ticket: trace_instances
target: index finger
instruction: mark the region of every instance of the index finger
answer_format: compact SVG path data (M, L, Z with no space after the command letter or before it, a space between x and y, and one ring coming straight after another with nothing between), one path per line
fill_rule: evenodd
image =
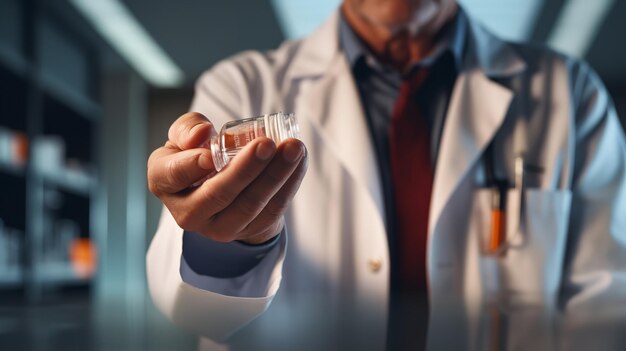
M168 133L169 144L181 150L185 150L207 145L210 140L211 136L217 134L211 122L202 114L195 112L189 112L178 118L170 127Z
M263 137L254 140L244 147L229 163L224 169L219 172L208 181L203 183L198 190L191 195L198 204L204 204L196 207L197 210L210 217L221 211L232 203L235 199L248 185L254 181L270 162L274 155L276 148L276 144L270 139Z

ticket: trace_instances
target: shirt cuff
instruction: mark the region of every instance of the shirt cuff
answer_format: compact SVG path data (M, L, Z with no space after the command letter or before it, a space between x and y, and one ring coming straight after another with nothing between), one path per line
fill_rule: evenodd
M184 231L183 236L183 248L182 253L183 259L181 262L198 275L219 278L232 278L240 276L246 273L258 265L261 260L275 247L282 232L267 242L260 245L251 245L236 241L228 243L223 243L212 240L196 233ZM182 269L181 274L189 270ZM188 280L183 275L183 281Z

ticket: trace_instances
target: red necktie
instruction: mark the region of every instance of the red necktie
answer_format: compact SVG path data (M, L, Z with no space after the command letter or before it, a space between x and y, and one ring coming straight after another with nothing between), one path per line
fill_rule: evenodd
M400 290L409 293L418 292L427 293L426 255L429 209L433 178L433 173L430 149L430 133L425 117L421 113L417 101L417 93L424 82L428 73L426 69L419 69L403 81L392 115L389 133L389 146L397 229L398 274Z

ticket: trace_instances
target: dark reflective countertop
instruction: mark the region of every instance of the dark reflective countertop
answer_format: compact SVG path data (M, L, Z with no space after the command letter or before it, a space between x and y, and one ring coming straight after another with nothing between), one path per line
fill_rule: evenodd
M478 307L463 305L452 306L446 315L441 315L428 328L428 350L626 350L626 315L622 312L626 307L626 298L621 301L601 301L592 305L547 307L546 305L530 303L485 303ZM92 296L72 296L61 301L33 304L3 300L0 304L0 350L198 350L197 337L177 328L156 311L148 297L133 301L124 298L99 305ZM325 310L325 300L310 296L304 299L270 308L267 313L233 336L231 340L231 350L337 350L370 349L381 349L367 344L371 331L353 329L348 311L337 311L330 316ZM215 346L209 342L200 342L209 351ZM322 339L331 334L331 339ZM216 349L224 350L223 345Z

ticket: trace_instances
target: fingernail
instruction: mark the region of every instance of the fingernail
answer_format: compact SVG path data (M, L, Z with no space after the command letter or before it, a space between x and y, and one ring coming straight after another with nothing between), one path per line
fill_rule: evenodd
M272 142L262 142L257 146L256 153L257 158L264 161L267 160L273 156L276 147L274 143Z
M298 161L304 153L303 148L300 144L294 145L293 143L289 143L291 144L286 145L284 150L283 152L283 156L285 160L292 163Z

